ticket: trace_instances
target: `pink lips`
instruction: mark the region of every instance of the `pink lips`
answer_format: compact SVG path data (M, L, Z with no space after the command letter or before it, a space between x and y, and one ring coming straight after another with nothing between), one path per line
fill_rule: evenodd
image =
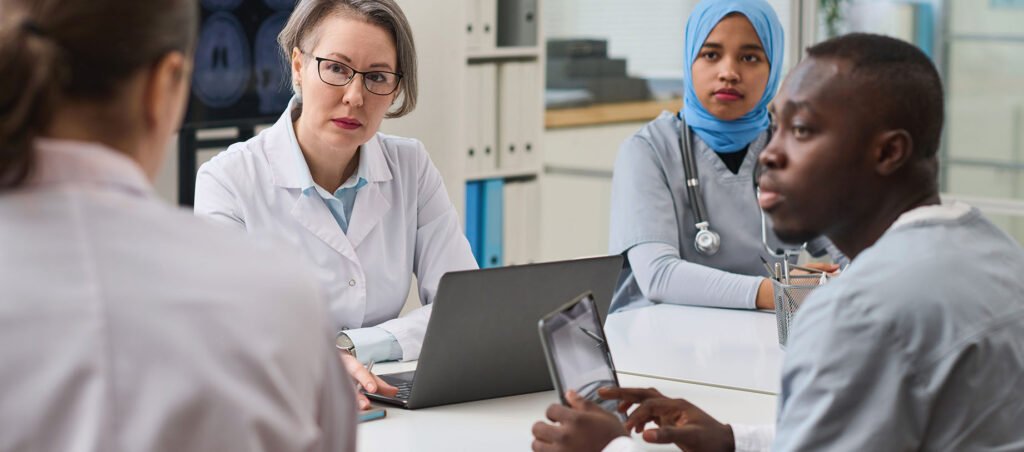
M714 92L715 98L721 101L731 102L740 100L744 97L741 93L733 89L722 89Z
M771 191L765 190L762 188L758 195L758 205L762 210L769 211L781 203L785 199L779 193Z
M341 128L347 130L353 130L362 127L362 123L354 118L347 118L331 119L332 123Z

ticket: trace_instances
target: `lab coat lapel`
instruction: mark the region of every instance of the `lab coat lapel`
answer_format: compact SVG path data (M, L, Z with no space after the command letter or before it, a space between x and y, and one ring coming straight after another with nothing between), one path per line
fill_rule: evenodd
M301 193L291 211L291 214L296 220L300 224L332 248L350 260L357 260L354 252L354 248L344 234L333 216L322 199L315 193Z
M365 160L367 168L367 176L368 184L360 190L356 198L348 231L347 237L353 247L357 247L378 224L387 213L391 206L389 200L393 186L391 182L393 177L385 153L385 144L380 134L376 134L373 138L363 145L360 158Z
M382 192L381 183L370 183L361 190L357 196L353 208L352 221L349 226L347 237L353 247L358 247L362 241L376 226L386 214L391 206L386 196Z

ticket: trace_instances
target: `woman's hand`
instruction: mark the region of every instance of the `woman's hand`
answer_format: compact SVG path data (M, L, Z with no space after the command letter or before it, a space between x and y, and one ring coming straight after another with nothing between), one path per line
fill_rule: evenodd
M812 262L800 266L821 271L831 277L838 276L839 265L835 264ZM791 280L793 284L802 285L819 285L819 278L798 278ZM792 269L789 275L820 276L820 273L797 269Z
M755 309L774 310L775 306L774 299L774 290L771 279L765 278L760 283L755 299ZM813 262L801 266L813 269L826 273L830 277L838 276L839 266L837 264ZM796 278L791 280L792 283L798 285L817 285L820 280L813 278ZM805 275L817 275L818 273L797 269L790 270L790 276Z
M766 278L761 280L755 299L755 309L771 310L775 310L774 291L771 279Z
M339 351L339 356L346 370L365 392L379 394L390 397L394 397L398 393L398 389L392 386L373 374L351 354L345 351ZM358 405L360 410L365 410L371 407L369 399L361 392L357 390L357 397Z

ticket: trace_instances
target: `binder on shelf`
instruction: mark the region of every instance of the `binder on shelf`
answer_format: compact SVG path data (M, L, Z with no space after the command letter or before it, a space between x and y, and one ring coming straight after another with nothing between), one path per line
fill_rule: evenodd
M479 43L478 48L481 50L489 50L494 49L497 45L498 6L498 0L465 0L471 2L477 2L477 21L479 30L478 37Z
M503 197L504 193L504 179L489 179L482 182L483 189L482 230L481 245L483 261L479 264L481 268L501 267L504 263L503 247L504 217Z
M478 66L480 85L477 108L477 117L476 121L479 127L478 140L478 171L487 172L496 170L498 166L498 71L496 63L486 63Z
M504 47L537 46L538 41L538 26L539 16L537 8L537 0L497 0L498 12L498 23L497 46Z
M538 183L534 180L524 181L506 182L504 191L505 195L504 203L505 221L504 253L506 265L522 265L537 262L538 255L539 224L537 220L537 210L539 192Z
M498 81L499 87L498 104L498 142L499 146L498 167L504 169L514 169L519 167L519 156L522 152L520 125L522 118L521 110L522 106L521 92L522 76L522 63L516 62L501 63L498 69L499 73Z
M482 83L480 67L473 65L468 65L466 72L465 119L464 156L465 160L465 170L467 174L475 174L479 171L481 166L480 159L482 154L480 149L481 139L481 100L480 96Z
M543 104L543 90L541 82L541 66L537 61L521 63L520 71L521 77L519 101L519 131L522 150L519 156L517 168L526 171L535 171L539 166L540 161L538 153L540 140L542 132L541 127L544 109Z
M539 144L542 132L543 101L542 96L540 64L535 62L510 62L501 64L499 68L498 126L499 149L498 168L515 171L534 172L539 166Z
M464 0L464 4L466 9L465 14L466 49L470 51L479 50L482 43L481 32L478 23L480 15L480 0Z
M517 182L506 182L504 189L504 218L505 222L504 249L505 265L519 265L523 264L521 252L522 246L522 231L520 224L522 214L519 194L523 183Z
M481 236L483 197L482 196L482 182L467 182L466 187L465 226L465 234L478 265L482 263L482 249Z
M540 186L538 181L535 179L523 183L520 198L520 203L523 221L522 223L523 227L521 258L525 264L535 263L540 260L540 224L539 220L540 204Z

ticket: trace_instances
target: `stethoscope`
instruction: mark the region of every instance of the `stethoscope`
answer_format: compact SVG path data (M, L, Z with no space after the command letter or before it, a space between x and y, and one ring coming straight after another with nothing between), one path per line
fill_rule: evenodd
M691 134L690 129L680 117L680 139L685 181L690 206L696 220L697 232L693 243L698 253L708 256L714 255L720 250L721 238L719 234L712 230L707 215L699 183L699 178L694 155L691 148Z
M719 251L721 244L721 236L712 229L707 214L700 187L699 176L694 154L691 145L692 138L690 129L680 115L680 145L682 156L685 182L691 209L696 221L695 226L697 230L694 241L694 246L697 252L706 256L713 256ZM806 242L794 249L773 248L768 243L768 229L766 216L763 210L759 209L760 214L762 243L767 252L774 257L782 259L784 263L794 258L808 246ZM760 172L760 164L753 173L753 185L756 198L760 191L757 180ZM771 128L769 127L768 141L771 141Z

